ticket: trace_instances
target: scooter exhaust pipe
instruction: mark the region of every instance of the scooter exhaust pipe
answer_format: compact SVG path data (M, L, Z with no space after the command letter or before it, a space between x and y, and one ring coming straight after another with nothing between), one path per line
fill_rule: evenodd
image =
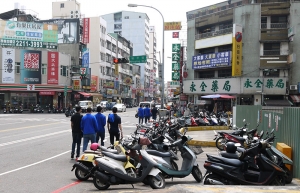
M110 179L109 176L106 175L101 172L97 171L94 173L94 176L100 180L105 183L109 182Z
M86 173L90 172L90 169L86 166L81 163L75 163L73 167L73 168L77 168L83 172Z
M211 183L209 184L218 185L225 185L225 184L219 181L208 178L207 180Z

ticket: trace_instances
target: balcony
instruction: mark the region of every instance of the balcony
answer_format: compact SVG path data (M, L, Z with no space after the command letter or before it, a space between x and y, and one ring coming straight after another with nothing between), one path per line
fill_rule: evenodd
M233 10L235 9L227 9L227 10L216 12L212 14L210 14L196 18L195 21L195 28L213 24L219 23L227 21L233 20Z
M277 41L288 41L288 29L261 29L261 42L266 42L270 41L269 42L275 41L279 42Z
M273 1L271 2L273 3L266 2L262 2L267 4L261 4L261 16L279 15L288 15L290 11L289 12L290 4L289 2L281 2L277 3Z
M289 66L287 62L287 56L285 55L280 55L274 51L274 53L267 51L275 57L270 57L270 55L265 55L260 57L260 68L275 68L280 69L288 68ZM277 56L274 55L277 54Z
M267 26L269 25L266 23L261 23L261 29L287 29L287 23L274 23L268 24L271 26Z
M266 56L275 56L273 55L277 56L280 55L280 50L264 50L263 52L265 57Z
M195 37L196 40L208 38L218 36L232 33L233 29L234 28L227 28L225 29L224 29L217 31L210 32L199 34L198 33Z

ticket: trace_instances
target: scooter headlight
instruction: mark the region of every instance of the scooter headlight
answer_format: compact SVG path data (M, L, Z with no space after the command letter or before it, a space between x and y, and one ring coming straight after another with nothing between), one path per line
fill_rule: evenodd
M273 162L277 164L278 162L278 157L274 155L273 154L273 159L272 157Z

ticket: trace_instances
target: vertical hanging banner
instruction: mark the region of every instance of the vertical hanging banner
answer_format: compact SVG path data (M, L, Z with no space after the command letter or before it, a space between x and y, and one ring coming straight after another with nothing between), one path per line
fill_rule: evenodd
M91 82L90 86L91 88L91 92L94 92L98 90L97 86L98 88L98 76L92 75L91 76Z
M59 57L59 53L57 52L48 52L48 57L47 74L47 84L49 84L58 85L59 81L58 80L58 72L59 64L58 66Z
M21 78L20 83L23 84L41 84L41 51L31 50L21 50L21 68L20 66L21 74Z
M89 49L87 48L83 48L82 51L82 67L87 68L89 68L89 64L90 56Z
M234 24L233 26L232 49L232 76L242 76L242 25L238 24Z
M85 44L89 43L89 39L90 23L90 18L84 18L83 21L83 43Z
M2 83L15 83L15 74L14 70L15 68L15 49L7 48L2 48Z

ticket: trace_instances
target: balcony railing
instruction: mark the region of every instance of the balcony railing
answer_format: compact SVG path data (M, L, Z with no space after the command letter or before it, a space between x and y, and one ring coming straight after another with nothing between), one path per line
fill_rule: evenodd
M286 29L287 27L287 23L271 23L270 25L270 29ZM267 23L261 23L261 29L267 29Z
M265 50L263 51L264 55L264 56L273 55L280 55L280 50Z
M204 39L206 38L218 36L232 33L233 28L225 28L227 29L223 29L218 31L209 32L200 34L197 34L195 38L196 40L200 39Z

